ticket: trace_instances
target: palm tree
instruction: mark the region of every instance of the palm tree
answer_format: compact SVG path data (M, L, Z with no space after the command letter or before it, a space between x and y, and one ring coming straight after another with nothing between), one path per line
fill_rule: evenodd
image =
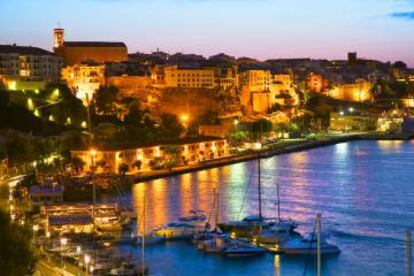
M121 163L118 168L118 171L120 175L125 176L126 174L129 170L129 165L125 163Z
M74 169L77 174L81 171L82 171L84 166L85 166L85 162L81 159L78 157L73 157L71 161L71 163Z
M133 166L137 168L137 170L141 170L142 162L141 160L136 160L133 164Z

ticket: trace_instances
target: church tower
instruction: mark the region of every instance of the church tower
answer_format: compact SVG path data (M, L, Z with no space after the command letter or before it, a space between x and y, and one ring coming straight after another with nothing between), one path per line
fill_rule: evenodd
M54 31L54 50L58 49L62 47L64 42L64 29L62 28L55 28Z

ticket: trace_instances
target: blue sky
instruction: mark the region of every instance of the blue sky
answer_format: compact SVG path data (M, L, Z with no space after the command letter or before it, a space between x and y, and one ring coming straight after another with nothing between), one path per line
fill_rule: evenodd
M402 60L414 67L414 0L238 0L0 0L0 43L13 43L38 46L48 49L52 48L52 30L59 22L65 30L65 40L95 40L124 41L131 52L139 51L150 52L159 48L164 51L189 53L193 52L210 55L222 52L237 56L250 56L260 59L286 57L346 58L346 51L357 51L361 57L374 58L386 61Z

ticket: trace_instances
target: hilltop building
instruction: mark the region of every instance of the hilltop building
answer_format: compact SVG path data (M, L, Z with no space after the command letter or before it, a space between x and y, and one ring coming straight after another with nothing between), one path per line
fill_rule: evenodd
M101 64L94 64L78 64L62 68L61 72L63 81L64 79L68 86L79 99L81 99L86 106L90 100L91 101L96 91L101 86L105 84L105 65Z
M80 64L86 62L94 62L98 63L113 62L120 62L128 60L128 54L126 45L122 42L110 42L88 41L65 41L64 36L64 29L60 28L54 28L54 52L61 57L66 65Z
M9 90L26 89L38 89L44 87L45 83L59 80L61 63L62 59L50 52L37 47L25 46L18 46L15 44L11 45L0 45L0 81L7 83Z

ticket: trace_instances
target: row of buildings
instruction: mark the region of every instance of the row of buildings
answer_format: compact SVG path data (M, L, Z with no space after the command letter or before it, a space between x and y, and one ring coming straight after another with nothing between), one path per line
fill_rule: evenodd
M98 88L103 85L115 85L119 87L122 95L134 96L138 93L152 89L212 89L240 97L240 102L248 111L261 113L270 111L274 105L290 106L298 104L298 90L304 89L338 99L361 102L371 100L373 96L371 91L376 80L390 77L389 66L380 62L357 59L356 53L350 53L348 61L334 61L303 59L281 59L262 62L248 58L235 58L221 53L208 59L198 55L189 55L179 54L171 55L158 51L151 54L128 54L127 46L122 42L78 41L66 41L63 28L56 28L53 34L53 53L33 46L26 47L14 45L0 45L0 81L6 83L10 89L31 89L37 84L40 88L47 82L65 81L76 95L86 102L86 98L90 99Z

